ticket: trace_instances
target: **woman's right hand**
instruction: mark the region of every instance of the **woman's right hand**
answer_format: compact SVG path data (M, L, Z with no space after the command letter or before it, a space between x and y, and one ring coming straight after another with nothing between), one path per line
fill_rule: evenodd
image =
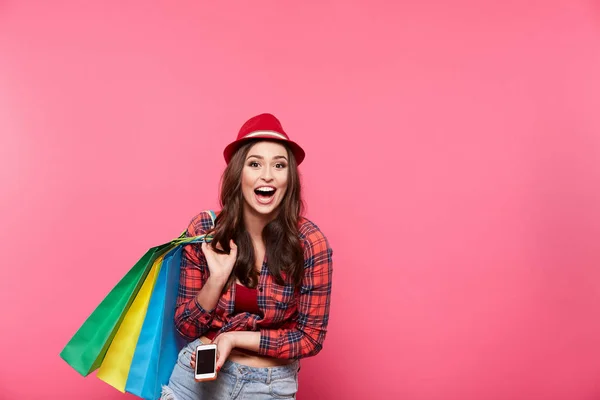
M201 247L207 261L211 279L216 279L226 281L229 277L235 264L237 256L237 247L233 240L230 240L230 254L221 254L214 251L211 245L203 242ZM217 243L217 249L222 250L221 246Z

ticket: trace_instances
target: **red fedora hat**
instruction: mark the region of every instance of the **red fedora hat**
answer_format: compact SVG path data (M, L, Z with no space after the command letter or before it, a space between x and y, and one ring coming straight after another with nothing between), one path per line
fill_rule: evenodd
M223 154L227 163L229 163L233 155L238 148L245 143L251 140L262 139L274 140L283 142L288 145L294 156L299 166L305 157L305 152L298 144L290 140L288 136L285 132L279 120L271 114L265 113L253 117L244 123L239 132L236 140L228 145L225 149Z

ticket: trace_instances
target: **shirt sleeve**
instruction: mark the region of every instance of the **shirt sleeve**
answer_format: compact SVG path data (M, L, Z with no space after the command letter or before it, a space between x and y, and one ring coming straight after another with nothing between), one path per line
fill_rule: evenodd
M333 267L332 260L333 252L323 234L314 226L304 240L304 276L300 292L297 317L294 326L289 329L260 329L261 334L259 354L277 358L298 359L315 355L321 351L326 335L329 317Z
M196 297L199 292L207 281L209 273L206 259L201 249L201 243L196 243L182 246L182 252L179 287L176 303L175 316L175 325L178 332L184 337L190 340L193 340L201 336L210 329L215 310L205 310L198 302ZM209 213L203 212L194 218L190 223L186 231L186 236L191 237L204 234L212 228L213 224L212 219Z

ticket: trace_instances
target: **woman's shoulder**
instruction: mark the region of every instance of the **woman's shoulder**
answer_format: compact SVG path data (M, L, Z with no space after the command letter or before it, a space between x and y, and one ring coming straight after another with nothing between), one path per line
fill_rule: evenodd
M200 235L204 234L213 229L216 217L219 213L219 211L207 210L203 210L195 215L191 220L188 226L188 234L193 236Z
M298 221L298 233L300 238L305 246L315 247L313 246L324 246L328 248L330 247L326 236L317 224L305 217L301 216Z

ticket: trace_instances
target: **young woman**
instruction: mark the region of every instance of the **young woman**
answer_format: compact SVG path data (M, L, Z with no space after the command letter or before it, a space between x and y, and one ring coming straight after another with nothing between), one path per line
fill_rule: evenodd
M302 216L301 185L297 166L303 161L305 154L302 148L288 137L277 118L270 114L262 114L249 119L240 129L237 139L225 148L224 154L227 165L223 175L220 197L221 207L214 220L211 212L203 212L193 218L187 230L187 235L194 236L210 233L214 238L210 243L192 244L184 247L175 320L176 328L190 343L181 350L168 385L163 388L162 399L188 400L249 398L254 399L295 398L298 387L299 359L318 354L322 348L328 325L332 279L332 251L325 236L315 224ZM194 381L195 349L200 343L217 343L217 380L198 382Z

